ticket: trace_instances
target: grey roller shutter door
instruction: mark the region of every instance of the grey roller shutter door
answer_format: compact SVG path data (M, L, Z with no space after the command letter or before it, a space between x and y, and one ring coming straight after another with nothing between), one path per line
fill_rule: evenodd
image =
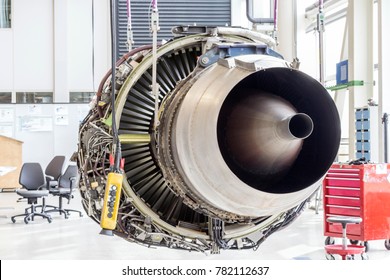
M171 28L175 26L182 25L213 26L225 26L231 24L231 0L180 0L176 1L168 0L158 0L159 19L160 29L158 33L158 41L172 39ZM139 0L137 1L131 0L131 10L132 26L134 42L133 48L145 45L150 45L152 41L150 30L150 0ZM118 57L127 52L127 7L126 0L118 0Z

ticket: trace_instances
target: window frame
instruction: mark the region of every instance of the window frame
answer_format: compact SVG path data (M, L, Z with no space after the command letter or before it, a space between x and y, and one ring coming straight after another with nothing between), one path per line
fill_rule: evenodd
M54 95L53 92L48 92L44 91L46 92L16 92L16 96L15 101L16 104L53 104L54 99ZM37 95L32 98L34 98L34 102L30 100L22 101L21 101L18 99L20 95L21 94L32 94ZM44 101L43 97L50 97L51 100L47 102L41 102L37 102L37 98L42 98L43 101ZM29 98L28 96L27 98ZM46 94L48 95L45 95Z
M10 0L0 0L0 20L2 17L1 15L3 14L5 18L4 17L4 22L0 21L0 30L7 29L11 29L12 27L12 10L13 12L12 5L12 1ZM6 17L6 16L7 10L8 12L8 21ZM7 9L8 7L8 10Z
M10 91L1 91L0 94L0 104L12 104L12 92ZM7 99L7 98L6 95L9 95L9 103L8 100L6 101L8 102L1 102L4 100L2 100L4 96L4 99Z

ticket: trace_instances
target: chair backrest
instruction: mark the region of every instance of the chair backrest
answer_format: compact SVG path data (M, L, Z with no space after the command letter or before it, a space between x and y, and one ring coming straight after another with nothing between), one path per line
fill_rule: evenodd
M55 156L49 163L46 168L45 170L45 174L54 178L54 180L59 180L57 179L61 176L63 168L65 161L65 156Z
M69 165L66 169L63 175L60 177L59 182L59 187L64 188L70 188L72 183L74 184L72 186L73 188L77 186L78 178L78 169L76 165ZM74 179L74 181L73 182L70 180Z
M24 163L21 170L19 178L19 182L22 186L28 190L36 190L40 187L45 184L45 180L42 168L40 164L38 163L34 163L30 162L32 163Z

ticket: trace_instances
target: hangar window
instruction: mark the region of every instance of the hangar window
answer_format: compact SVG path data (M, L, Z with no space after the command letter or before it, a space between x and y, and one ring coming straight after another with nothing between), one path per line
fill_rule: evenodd
M0 104L5 104L12 103L12 93L10 92L0 92Z
M21 104L25 104L25 103L29 104L42 103L53 103L53 93L51 92L17 92L16 95L16 103Z
M11 0L0 0L0 28L11 28Z
M92 99L95 94L94 92L70 92L70 103L89 103Z

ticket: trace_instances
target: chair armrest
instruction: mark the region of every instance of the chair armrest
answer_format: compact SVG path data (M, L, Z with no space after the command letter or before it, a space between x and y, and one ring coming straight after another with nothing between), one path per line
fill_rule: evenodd
M54 177L47 175L45 177L46 181L46 185L48 190L53 187L57 187L58 186L58 182L57 179L56 181Z
M48 187L51 188L59 186L58 185L58 181L52 180L54 181L48 181Z
M72 191L73 193L73 187L75 186L73 186L77 179L76 177L70 177L69 179L70 183L70 187L69 196L67 197L68 199L68 204L70 203L70 199L73 198Z
M36 189L39 190L46 190L47 186L48 185L44 184L40 186Z
M73 190L73 186L74 188L73 184L74 185L77 179L76 177L70 177L70 190L72 193Z

